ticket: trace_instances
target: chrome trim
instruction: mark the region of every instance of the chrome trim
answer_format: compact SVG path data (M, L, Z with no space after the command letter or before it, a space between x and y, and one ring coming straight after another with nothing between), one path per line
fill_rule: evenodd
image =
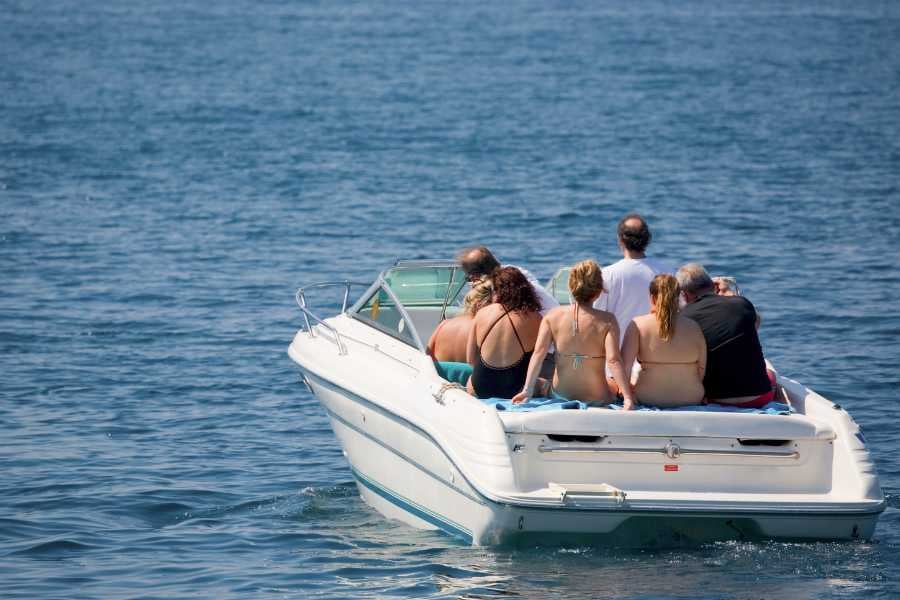
M757 451L753 452L741 451L712 450L675 448L667 446L661 449L657 448L626 448L603 446L562 446L541 444L537 450L542 453L588 454L609 453L661 454L673 460L685 455L694 454L712 456L785 458L798 459L800 455L799 451L788 452L774 452Z
M439 323L445 320L448 306L451 299L450 294L453 288L456 274L459 268L455 266L451 267L450 277L441 310L439 321ZM466 284L464 282L460 289ZM456 296L460 295L458 290Z
M421 352L425 353L426 349L417 332L412 319L399 299L391 288L383 278L383 276L379 276L379 280L381 284L381 288L388 294L395 304L411 333L413 337L416 346Z
M310 322L310 318L320 326L331 332L338 347L338 354L342 356L347 354L347 350L338 331L315 314L306 306L306 295L307 290L328 287L345 286L343 298L341 313L347 312L347 303L349 298L350 288L353 286L367 286L370 284L343 280L345 281L321 282L315 283L299 288L295 294L295 299L303 315L307 333L312 338L316 337L315 330Z
M399 259L384 273L396 268L410 268L433 267L458 267L459 265L458 261L447 259Z

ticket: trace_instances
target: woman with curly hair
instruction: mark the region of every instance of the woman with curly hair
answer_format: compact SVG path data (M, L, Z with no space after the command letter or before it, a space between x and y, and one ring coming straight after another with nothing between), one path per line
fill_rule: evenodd
M679 301L680 290L676 278L668 274L659 274L652 279L649 288L651 313L633 318L626 331L622 354L626 367L630 370L636 359L642 369L633 376L635 393L640 403L661 407L667 407L702 404L704 397L703 379L706 365L706 343L702 330L696 322L679 314Z
M541 303L525 276L516 267L504 267L492 273L493 303L479 310L475 317L467 342L467 362L474 368L468 387L469 392L480 398L511 398L522 388L541 322Z
M553 343L556 347L556 365L550 395L557 398L575 400L596 404L606 404L615 399L615 391L607 380L605 370L607 365L616 381L626 383L618 386L624 397L624 408L628 410L634 408L631 389L627 382L627 372L620 358L618 325L613 313L592 308L594 303L603 291L603 278L600 266L594 260L584 260L571 267L568 283L569 290L574 301L572 305L555 308L546 315L540 327L535 349L523 388L512 400L516 403L526 401L534 395L538 382L538 372L544 357Z

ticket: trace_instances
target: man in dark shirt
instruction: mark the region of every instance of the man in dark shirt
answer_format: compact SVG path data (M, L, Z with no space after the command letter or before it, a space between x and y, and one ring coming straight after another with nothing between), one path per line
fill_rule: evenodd
M707 359L704 383L707 400L716 403L744 407L762 407L773 399L773 385L767 373L766 366L756 329L757 314L753 304L741 296L720 296L715 293L714 283L704 268L700 264L692 263L679 268L676 277L687 305L680 313L684 316L692 319L700 325L707 343Z

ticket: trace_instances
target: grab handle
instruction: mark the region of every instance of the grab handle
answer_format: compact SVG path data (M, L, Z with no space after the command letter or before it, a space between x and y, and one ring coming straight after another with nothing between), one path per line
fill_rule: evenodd
M561 484L550 482L548 486L552 493L559 495L560 502L564 504L571 503L578 505L614 504L619 507L626 501L626 492L607 483L599 484Z

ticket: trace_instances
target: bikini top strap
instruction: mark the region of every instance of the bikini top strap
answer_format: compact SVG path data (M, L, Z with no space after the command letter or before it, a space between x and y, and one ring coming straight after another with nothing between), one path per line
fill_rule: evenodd
M572 335L573 338L576 337L579 330L578 325L578 305L576 301L574 304L573 314Z

